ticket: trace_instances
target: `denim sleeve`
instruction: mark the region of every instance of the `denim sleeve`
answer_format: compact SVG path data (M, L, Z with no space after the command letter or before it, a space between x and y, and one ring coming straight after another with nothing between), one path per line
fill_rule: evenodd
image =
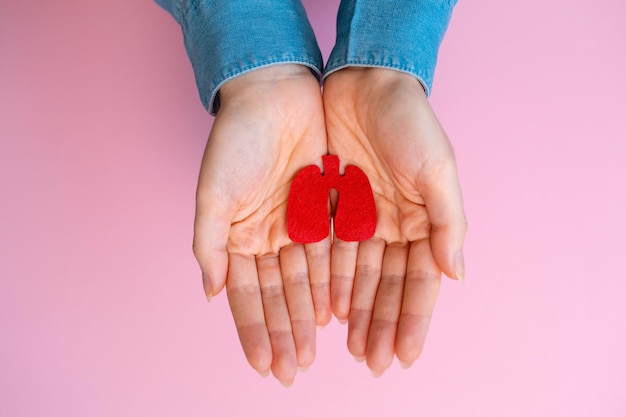
M333 72L349 66L372 67L385 67L412 74L417 77L424 87L426 94L430 96L439 47L447 28L456 0L341 0L337 19L337 40L326 67L324 78Z
M295 63L307 66L320 78L323 66L322 57L312 29L300 0L155 0L181 24L186 49L194 70L197 85L203 105L214 115L219 111L219 90L228 80L257 68L282 63Z

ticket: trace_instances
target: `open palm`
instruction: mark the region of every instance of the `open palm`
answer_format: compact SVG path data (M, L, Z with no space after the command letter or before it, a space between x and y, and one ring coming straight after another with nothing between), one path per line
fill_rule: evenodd
M412 363L421 352L438 292L442 271L452 278L462 279L464 273L462 247L466 226L453 151L425 96L422 86L413 76L389 69L363 68L347 68L331 74L324 85L324 105L330 153L339 155L343 164L359 166L368 175L375 196L377 212L377 229L373 238L359 243L333 240L331 274L331 295L333 312L341 320L349 319L348 348L358 360L367 359L367 363L374 373L381 374L391 363L395 354L406 365Z
M215 120L205 151L198 185L194 242L194 252L203 272L203 281L208 298L216 294L226 285L229 301L243 349L252 367L264 375L271 370L282 383L291 384L298 367L308 367L315 359L315 322L322 324L330 319L329 284L329 240L307 246L291 243L286 226L286 208L290 184L294 176L302 167L320 162L320 156L327 152L322 99L318 82L307 68L296 65L277 65L248 73L230 81L221 89L221 108Z

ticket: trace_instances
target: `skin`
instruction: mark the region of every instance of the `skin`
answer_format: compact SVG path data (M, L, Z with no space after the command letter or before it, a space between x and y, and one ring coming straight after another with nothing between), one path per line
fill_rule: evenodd
M365 171L373 188L377 209L377 228L374 238L360 243L333 240L331 268L331 295L333 312L340 321L349 319L348 348L357 360L364 360L375 375L380 375L389 367L395 354L404 366L410 366L421 353L439 288L442 271L451 278L462 280L464 273L462 246L467 227L452 146L433 111L418 80L413 76L389 69L369 68L348 68L329 75L324 84L324 107L330 153L340 155L342 165L356 165Z
M452 149L416 78L392 70L344 69L327 77L323 98L317 81L307 68L297 65L277 65L252 71L227 82L220 91L221 106L208 140L198 183L193 251L201 267L205 292L209 300L226 286L229 303L244 352L251 366L264 376L270 372L284 385L292 384L298 368L307 368L315 360L315 326L328 324L333 312L339 320L349 320L348 350L359 360L364 359L375 374L382 374L396 355L405 365L413 362L421 352L443 271L450 277L462 279L462 244L466 226ZM313 163L321 167L321 156L329 152L340 156L342 167L351 163L366 171L374 190L378 215L376 235L370 240L358 243L326 239L310 245L293 244L287 236L286 209L289 187L298 170Z
M326 325L331 317L329 294L330 239L310 245L293 244L288 237L286 225L286 205L291 181L302 167L313 164L322 165L320 156L327 153L327 148L322 99L318 81L306 67L295 65L277 65L253 71L230 81L220 90L221 106L209 137L202 163L197 192L194 244L194 253L202 269L205 292L209 298L217 294L226 285L229 302L244 352L251 366L264 376L270 371L282 384L291 385L298 368L307 368L314 361L316 324Z

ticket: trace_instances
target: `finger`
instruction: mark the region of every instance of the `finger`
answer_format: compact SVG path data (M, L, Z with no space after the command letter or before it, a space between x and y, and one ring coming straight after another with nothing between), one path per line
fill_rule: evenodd
M289 386L292 382L297 371L297 364L296 351L289 314L286 302L278 255L265 255L256 257L256 262L261 290L261 296L265 313L265 320L270 339L272 351L272 362L271 367L273 375L282 383Z
M410 366L420 355L425 341L441 282L441 271L433 257L428 239L412 242L408 261L406 279L399 323L396 338L396 354L400 362L405 366Z
M381 276L382 265L386 244L382 239L370 239L360 243L358 251L356 271L350 309L348 327L348 351L359 360L364 359L366 355L368 335L378 288Z
M203 284L206 296L209 301L213 295L218 294L222 289L226 280L229 259L227 249L231 220L231 216L226 210L212 203L198 194L194 226L193 251L202 271Z
M434 258L439 266L448 277L463 281L465 273L464 261L462 248L467 229L467 223L463 207L462 197L455 164L453 158L436 169L437 175L429 176L424 182L422 192L432 227L431 240L431 246Z
M339 321L344 323L348 318L355 272L359 242L349 242L340 240L335 236L333 240L331 252L331 304L333 312Z
M299 368L308 368L313 362L315 358L316 348L315 344L316 326L315 312L309 279L306 254L303 245L294 244L282 248L280 252L280 264L283 280L287 305L289 312L297 356L297 364Z
M377 293L371 325L368 337L367 354L367 364L374 374L381 374L391 365L395 352L395 342L397 326L401 309L402 297L406 270L409 245L392 244L387 246L383 259L381 279Z
M332 313L330 299L330 256L331 246L330 236L320 242L304 245L308 266L310 283L315 311L317 325L324 326L328 324L332 317Z
M261 374L265 374L269 372L272 361L272 348L265 320L260 288L255 261L253 257L236 254L231 254L228 271L227 290L228 299L243 350L251 366Z

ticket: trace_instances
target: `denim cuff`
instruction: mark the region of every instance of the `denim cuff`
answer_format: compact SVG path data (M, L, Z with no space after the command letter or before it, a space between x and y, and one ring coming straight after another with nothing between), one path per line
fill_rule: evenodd
M322 73L323 61L316 39L301 2L297 0L274 0L270 2L266 0L156 0L160 5L172 14L182 27L186 49L194 70L197 85L203 105L214 116L219 109L219 90L228 80L258 68L277 64L294 63L304 65L310 68L319 79Z
M417 77L424 87L426 94L430 96L439 47L447 29L456 0L388 0L384 1L342 0L339 9L337 19L337 39L324 72L324 78L336 71L350 66L367 67L380 67L389 68L408 73Z

